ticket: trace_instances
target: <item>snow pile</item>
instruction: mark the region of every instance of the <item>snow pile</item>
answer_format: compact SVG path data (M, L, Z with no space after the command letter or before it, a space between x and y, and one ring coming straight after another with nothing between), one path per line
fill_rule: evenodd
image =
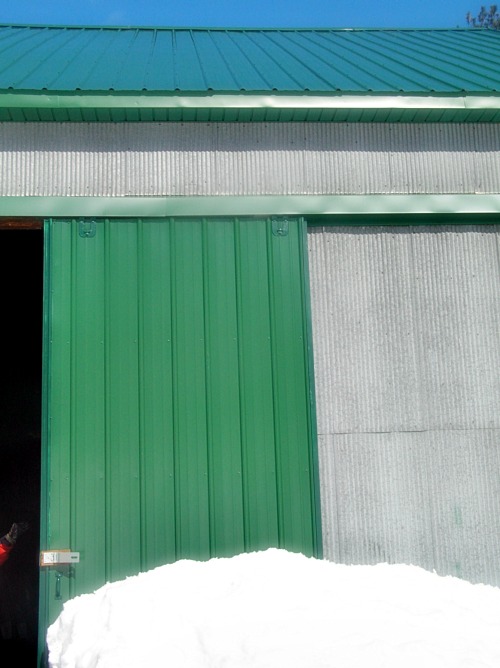
M101 588L92 594L80 596L66 603L60 616L48 631L49 664L53 668L136 668L141 667L206 668L500 668L500 588L473 584L451 577L442 577L413 566L400 565L354 566L339 565L272 548L266 551L201 562L183 560Z

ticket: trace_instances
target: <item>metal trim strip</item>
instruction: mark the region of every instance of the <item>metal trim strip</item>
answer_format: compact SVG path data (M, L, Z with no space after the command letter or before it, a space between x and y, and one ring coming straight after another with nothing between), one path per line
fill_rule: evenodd
M241 196L151 197L23 197L8 196L0 197L0 216L59 217L124 217L219 216L317 215L410 214L500 214L500 194L426 195L357 195Z
M300 95L274 94L238 94L186 95L164 94L138 95L134 93L129 94L67 93L60 92L52 94L30 92L12 93L0 93L0 108L77 109L87 108L98 109L160 109L164 108L187 109L323 109L468 109L500 109L500 97L491 95L460 95L441 96L419 95L349 95L341 94L337 95L308 93Z

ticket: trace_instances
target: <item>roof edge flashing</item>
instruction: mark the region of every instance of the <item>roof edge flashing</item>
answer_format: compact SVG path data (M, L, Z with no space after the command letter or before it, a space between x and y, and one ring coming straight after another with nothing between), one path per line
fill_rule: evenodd
M500 109L500 95L456 95L450 96L432 95L390 95L376 94L366 95L278 94L274 95L264 94L158 94L84 93L2 92L0 96L0 108L21 109L31 108L38 109L212 109L344 109L398 109L402 110L413 109Z

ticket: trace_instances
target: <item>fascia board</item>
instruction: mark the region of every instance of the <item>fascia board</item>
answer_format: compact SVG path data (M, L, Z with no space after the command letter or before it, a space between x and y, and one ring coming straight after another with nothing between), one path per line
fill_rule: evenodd
M432 95L328 95L310 94L298 95L276 94L231 94L187 95L83 94L77 93L53 94L22 92L24 93L2 92L0 96L0 107L15 109L25 108L48 109L261 109L333 109L348 110L379 109L420 110L424 109L447 110L500 109L500 96L476 95L446 96Z

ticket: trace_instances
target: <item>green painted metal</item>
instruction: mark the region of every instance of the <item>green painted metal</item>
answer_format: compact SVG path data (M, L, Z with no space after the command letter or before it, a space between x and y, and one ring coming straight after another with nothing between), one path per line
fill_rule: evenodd
M62 600L55 600L55 573L42 571L42 605L47 623L54 619L66 599L134 573L183 558L205 559L275 546L312 555L321 554L316 453L313 414L305 266L305 220L289 219L287 235L274 234L271 219L220 218L97 219L94 229L78 220L52 220L48 228L50 289L48 315L47 457L50 482L47 497L48 534L43 544L50 548L79 550L82 559L61 582Z
M83 93L67 93L47 94L43 92L18 92L0 93L0 122L43 122L47 121L70 122L165 122L169 121L210 122L397 122L498 122L500 118L500 98L495 95L454 95L360 94L354 95L338 92L290 95L273 91L265 93L231 94L211 93L194 95L182 94L128 94L109 92L99 94Z
M321 29L243 29L133 28L0 25L0 50L3 56L0 78L0 121L278 121L473 122L497 122L499 117L500 69L500 36L497 31L460 29L397 30Z
M103 217L136 218L141 215L149 217L234 216L274 216L356 215L447 214L497 214L500 210L500 194L491 194L439 195L428 194L408 195L379 194L367 195L298 195L159 197L30 197L8 196L0 197L0 216L57 217Z
M428 94L499 93L500 37L496 31L457 29L397 30L321 29L233 29L59 27L0 25L0 48L4 54L0 78L0 91L114 92L195 93L287 92L308 93L385 93Z
M21 106L14 95L4 102L14 105L0 107L0 122L226 122L319 122L444 123L500 123L499 100L495 97L488 98L484 105L479 106L464 104L458 105L445 101L437 107L429 97L422 97L409 107L404 103L404 99L394 97L379 100L375 98L376 104L370 104L360 108L360 103L364 98L349 107L338 102L339 98L333 101L331 105L325 106L315 98L299 98L293 105L283 104L280 96L263 98L247 96L244 105L235 105L222 106L223 100L219 99L212 104L206 99L198 99L199 107L185 106L182 99L176 104L167 103L163 108L152 105L150 99L129 97L122 102L131 106L115 106L113 96L102 96L97 106L90 106L96 98L86 98L64 106L40 106L38 96L31 96L32 107Z
M49 461L49 451L48 446L50 439L49 405L48 400L49 394L50 360L49 351L50 347L49 330L49 296L51 292L51 272L47 271L51 256L49 226L47 221L44 221L44 273L43 282L43 344L42 385L41 464L40 497L40 550L46 550L48 546L48 499L50 472ZM41 574L39 581L39 592L38 665L43 666L45 661L46 641L46 630L48 625L49 593L47 578Z

